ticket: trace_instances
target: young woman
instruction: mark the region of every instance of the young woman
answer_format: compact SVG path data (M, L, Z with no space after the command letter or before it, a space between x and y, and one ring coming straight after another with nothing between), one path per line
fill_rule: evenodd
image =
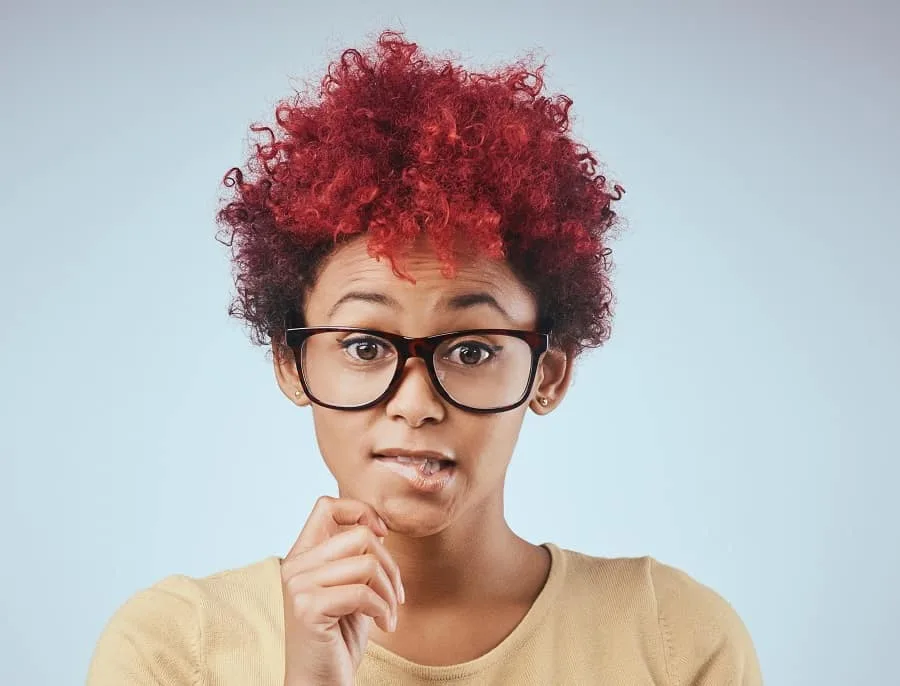
M546 416L564 400L578 355L608 338L612 300L608 240L621 188L608 186L591 152L568 137L570 98L542 96L541 70L518 63L489 74L468 73L451 62L428 59L398 33L385 31L370 51L347 50L332 64L316 97L300 94L276 107L276 129L267 127L245 170L233 169L225 176L235 195L218 214L232 247L238 292L231 313L249 323L257 343L272 344L275 381L289 401L312 412L319 451L337 482L339 497L320 497L287 554L201 579L174 575L134 595L113 616L98 643L88 677L89 686L186 686L488 684L761 684L754 647L739 617L721 597L685 574L650 558L608 559L529 542L516 535L504 521L504 479L526 411Z

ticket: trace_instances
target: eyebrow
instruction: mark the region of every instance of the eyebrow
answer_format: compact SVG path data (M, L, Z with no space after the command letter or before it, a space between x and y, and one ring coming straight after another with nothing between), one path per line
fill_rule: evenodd
M479 305L487 305L493 308L509 320L510 318L506 311L493 296L485 292L478 292L454 296L446 302L446 308L457 311L467 309Z
M386 306L395 309L400 309L399 302L387 295L375 292L359 291L350 291L337 300L328 312L328 318L332 317L339 307L345 303L351 301L361 301Z
M457 295L441 301L445 308L455 311L459 311L482 305L488 305L508 319L511 319L506 311L493 296L486 292L477 292ZM339 298L330 309L327 316L332 317L339 307L349 301L360 301L384 306L396 309L401 309L399 302L395 299L383 293L364 291L350 291Z

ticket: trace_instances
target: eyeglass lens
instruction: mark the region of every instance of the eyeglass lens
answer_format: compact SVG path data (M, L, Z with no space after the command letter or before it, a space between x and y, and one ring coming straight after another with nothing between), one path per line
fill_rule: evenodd
M526 341L509 334L462 334L442 342L434 352L434 366L439 382L451 398L462 405L476 409L492 409L506 406L519 400L525 392L531 372L532 350ZM356 407L372 402L386 391L395 374L399 360L398 352L390 341L368 333L339 331L335 332L318 332L305 339L301 353L301 366L309 392L323 403L340 407Z

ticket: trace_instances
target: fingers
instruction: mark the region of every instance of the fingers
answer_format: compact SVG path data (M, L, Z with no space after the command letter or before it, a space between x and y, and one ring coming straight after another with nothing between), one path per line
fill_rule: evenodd
M322 589L344 586L352 586L365 585L372 589L386 605L388 612L387 618L380 617L380 623L385 623L385 631L387 626L396 627L398 599L395 589L380 560L373 553L359 556L337 559L304 573L298 574L287 582L290 595L307 594L314 595Z
M370 556L374 558L391 583L392 599L400 603L405 603L405 591L402 584L399 567L384 545L368 526L357 526L333 536L316 547L283 562L282 566L283 576L287 578L322 567L329 563L340 559L361 556Z
M354 584L322 588L312 594L298 594L293 596L294 612L295 616L309 626L320 625L330 627L342 617L358 612L374 619L380 628L385 631L392 631L396 625L387 602L369 586L364 584Z
M337 620L347 615L358 613L373 618L383 631L392 631L396 628L398 605L406 600L398 566L381 540L389 531L372 506L357 500L322 496L316 503L294 546L281 563L282 577L292 614L306 627L318 626L331 629Z
M346 498L335 498L328 496L322 496L317 500L309 517L297 540L285 558L287 560L313 548L336 534L342 526L364 525L368 527L378 536L385 536L388 532L387 527L372 506L357 500Z

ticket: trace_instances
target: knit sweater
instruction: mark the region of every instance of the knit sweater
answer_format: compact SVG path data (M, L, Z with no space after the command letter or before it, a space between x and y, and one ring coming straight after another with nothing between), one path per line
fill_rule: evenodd
M650 558L605 558L589 556L545 543L552 556L548 579L527 614L500 644L475 660L444 666L418 665L370 641L356 677L356 686L424 686L428 685L477 686L493 684L572 686L578 685L757 686L763 684L756 654L744 624L729 604L717 593L678 570ZM87 686L284 686L283 606L279 557L270 557L251 565L201 578L173 575L133 595L113 615L99 638L89 669Z

